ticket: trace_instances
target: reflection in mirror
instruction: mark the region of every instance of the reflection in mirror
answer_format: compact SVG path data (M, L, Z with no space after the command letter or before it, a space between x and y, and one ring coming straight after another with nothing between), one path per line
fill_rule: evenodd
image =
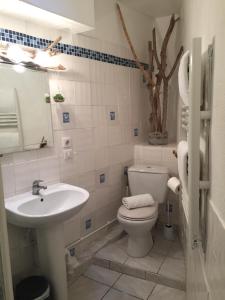
M45 95L49 95L48 76L47 72L27 69L19 65L10 65L0 63L0 70L1 74L0 79L0 154L41 148L45 146L53 146L52 124L51 115L51 107L49 99Z

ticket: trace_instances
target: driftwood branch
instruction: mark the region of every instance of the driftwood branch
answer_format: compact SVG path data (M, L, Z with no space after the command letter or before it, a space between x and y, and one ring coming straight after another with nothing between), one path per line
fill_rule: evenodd
M62 37L61 36L57 37L46 49L43 50L45 51L49 51L50 53L53 52L54 54L55 50L53 48L61 41Z
M176 22L178 22L180 18L175 19L175 15L173 14L170 19L170 22L164 38L162 44L160 55L161 59L160 68L160 73L163 79L163 101L162 122L162 133L166 133L167 119L168 100L169 92L168 94L169 85L169 81L171 78L179 62L183 52L183 47L181 47L174 64L168 76L166 76L167 62L167 50L170 38L173 32ZM155 38L153 34L153 39Z
M150 70L146 71L143 66L140 62L134 48L127 30L125 23L119 4L117 4L117 9L124 33L134 58L136 64L143 74L145 79L148 84L149 92L149 100L151 108L151 113L149 119L151 127L151 131L157 135L159 134L163 137L167 136L167 132L166 128L167 124L167 114L169 91L169 82L173 75L177 67L181 57L183 53L183 47L181 47L173 65L168 75L166 75L167 63L167 51L168 45L176 23L181 19L179 17L176 19L174 14L171 16L169 25L162 43L160 54L160 57L157 50L156 28L153 28L152 33L152 41L148 42L149 58L149 69ZM158 70L156 74L154 71L154 60ZM162 91L162 109L161 106L161 89Z
M157 47L156 36L156 31L154 27L152 33L153 38L153 42L154 56L158 69L159 71L161 68L161 63L160 63L157 51Z
M168 81L170 80L177 67L182 55L184 50L183 45L180 49L180 50L177 56L173 66L170 72L167 77L166 77Z
M171 17L169 26L166 33L162 44L161 53L161 57L166 54L168 44L172 33L174 28L175 24L176 23L174 13Z
M155 84L153 80L152 81L148 73L144 68L144 67L139 60L137 55L130 38L127 28L125 24L124 18L122 12L120 8L120 5L117 3L116 5L120 21L121 21L122 27L126 38L132 53L136 64L141 71L144 77L147 84L148 85L155 86Z

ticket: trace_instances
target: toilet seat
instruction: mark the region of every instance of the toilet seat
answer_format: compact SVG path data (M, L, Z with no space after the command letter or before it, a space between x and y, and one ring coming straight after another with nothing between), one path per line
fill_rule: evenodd
M158 212L158 207L157 205L139 208L131 209L130 210L128 209L123 205L119 208L118 213L118 214L121 218L132 221L143 221L152 219L157 218Z

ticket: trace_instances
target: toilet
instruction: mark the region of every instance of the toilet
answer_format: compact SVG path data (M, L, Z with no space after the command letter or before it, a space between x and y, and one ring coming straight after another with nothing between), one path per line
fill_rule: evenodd
M130 191L132 196L146 193L151 194L155 202L154 206L131 209L127 209L123 204L118 211L117 218L120 223L128 234L128 243L127 252L129 256L136 257L142 257L146 256L152 247L153 243L151 231L157 221L158 215L158 205L165 201L167 189L167 182L169 178L168 168L160 166L139 165L135 165L128 168L128 176Z

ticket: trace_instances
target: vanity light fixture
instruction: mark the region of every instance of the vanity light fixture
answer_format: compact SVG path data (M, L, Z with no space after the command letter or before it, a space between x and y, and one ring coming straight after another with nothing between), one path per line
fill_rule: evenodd
M62 71L66 68L60 64L55 64L51 59L51 57L57 55L59 52L54 48L61 39L60 35L56 40L51 43L47 48L42 50L38 49L34 49L27 47L21 47L16 44L8 44L2 43L0 46L0 61L10 64L23 66L25 67L34 69Z
M7 58L14 62L15 63L28 62L30 60L30 56L28 52L24 51L19 45L14 44L10 44L8 47L7 52Z

